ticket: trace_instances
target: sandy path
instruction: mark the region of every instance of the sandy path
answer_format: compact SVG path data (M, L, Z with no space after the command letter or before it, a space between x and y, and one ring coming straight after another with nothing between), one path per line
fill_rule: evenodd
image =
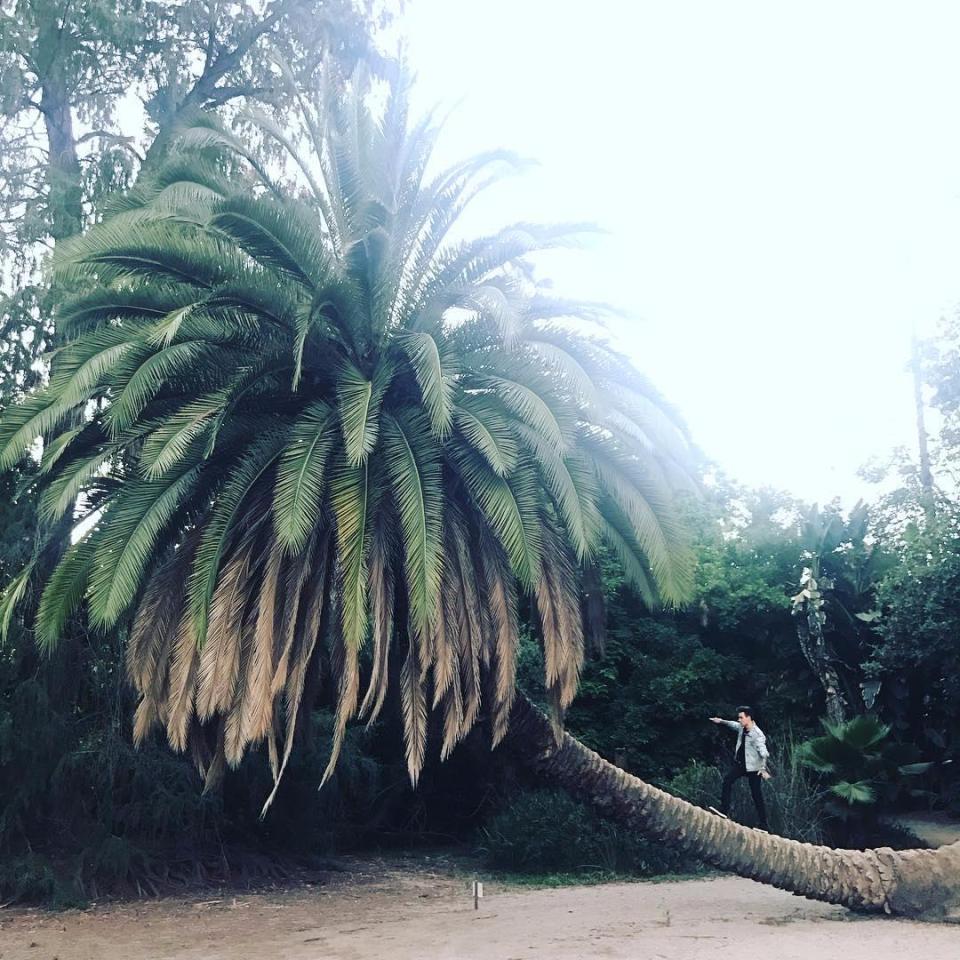
M930 812L897 817L895 822L901 826L911 831L929 845L935 847L960 841L960 822L944 813Z
M811 903L739 878L533 890L490 886L478 912L473 910L468 881L444 871L367 862L349 875L335 877L326 885L279 892L129 903L56 914L19 910L0 911L0 959L5 960L362 960L377 958L392 960L504 960L596 958L707 960L740 955L774 957L780 960L901 960L912 955L927 960L960 959L960 927L853 916L838 908Z

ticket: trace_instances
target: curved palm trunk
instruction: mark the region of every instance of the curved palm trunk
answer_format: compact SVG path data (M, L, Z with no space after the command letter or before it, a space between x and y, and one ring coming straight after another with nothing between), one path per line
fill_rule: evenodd
M862 851L833 849L778 837L725 820L651 786L611 764L566 733L558 744L548 717L523 697L518 696L513 709L509 738L513 751L541 776L588 803L605 816L679 848L719 868L811 898L850 907L928 919L960 918L960 842L935 850L895 851L889 848Z

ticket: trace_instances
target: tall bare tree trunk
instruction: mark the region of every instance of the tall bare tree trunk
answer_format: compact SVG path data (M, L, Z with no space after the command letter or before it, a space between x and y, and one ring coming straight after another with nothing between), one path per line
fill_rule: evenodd
M823 628L825 622L824 601L819 584L819 561L815 560L812 568L805 568L801 580L801 590L792 600L799 645L805 658L824 690L827 718L834 723L841 723L849 719L852 712L844 694L840 678L835 666L836 656L831 644L826 639Z
M50 23L47 33L51 36L41 35L37 45L46 51L46 68L41 79L41 98L39 108L43 117L48 144L47 176L49 192L50 231L55 243L81 233L83 224L82 177L73 123L70 94L64 72L64 60L66 53L62 50L56 24Z
M43 97L43 107L49 147L48 179L49 183L49 203L51 215L51 235L58 242L79 233L82 228L82 193L80 165L77 155L69 102L64 99L53 100L45 86Z
M808 663L824 689L827 718L833 723L841 723L849 719L851 711L842 690L841 681L832 661L832 652L829 648L824 637L818 611L810 608L798 614L796 626L799 645Z
M914 331L911 341L911 364L918 443L922 504L928 523L934 519L934 488L925 422L922 389L923 382L919 340Z
M855 908L926 919L960 918L960 842L935 850L895 851L889 848L862 851L833 849L778 837L725 820L651 786L611 764L566 733L558 744L548 717L522 696L518 696L513 710L508 743L519 759L545 779L591 805L600 813L651 838L666 842L719 868L814 899Z

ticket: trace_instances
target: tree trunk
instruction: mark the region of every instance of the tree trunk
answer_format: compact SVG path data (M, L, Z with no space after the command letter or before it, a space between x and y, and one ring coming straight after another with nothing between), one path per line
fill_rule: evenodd
M50 230L55 243L80 233L83 225L82 178L73 126L70 99L60 65L56 63L42 82L41 108L48 140L48 202L50 213Z
M594 807L599 813L655 839L666 842L718 868L813 899L860 909L926 919L960 919L960 842L935 850L895 851L889 848L861 851L835 849L798 842L739 825L668 794L613 766L567 733L558 744L547 716L519 694L512 713L508 743L519 759L545 779Z
M828 646L824 637L818 611L808 602L805 610L797 613L797 633L799 645L808 663L824 689L827 718L833 723L841 723L849 719L851 712L843 693L840 678L833 664L833 652Z
M921 493L921 499L927 522L931 523L935 516L935 507L934 486L925 424L922 388L923 382L919 340L914 331L911 342L911 366L913 382L915 413L918 441Z

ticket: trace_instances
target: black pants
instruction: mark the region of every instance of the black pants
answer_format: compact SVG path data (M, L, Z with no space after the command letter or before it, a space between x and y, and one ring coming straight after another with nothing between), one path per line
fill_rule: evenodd
M758 826L762 829L767 829L767 820L765 806L761 786L761 778L759 772L749 772L743 767L737 765L729 771L724 778L722 786L721 805L720 809L724 814L728 814L730 805L732 788L735 781L742 777L747 778L758 818Z

